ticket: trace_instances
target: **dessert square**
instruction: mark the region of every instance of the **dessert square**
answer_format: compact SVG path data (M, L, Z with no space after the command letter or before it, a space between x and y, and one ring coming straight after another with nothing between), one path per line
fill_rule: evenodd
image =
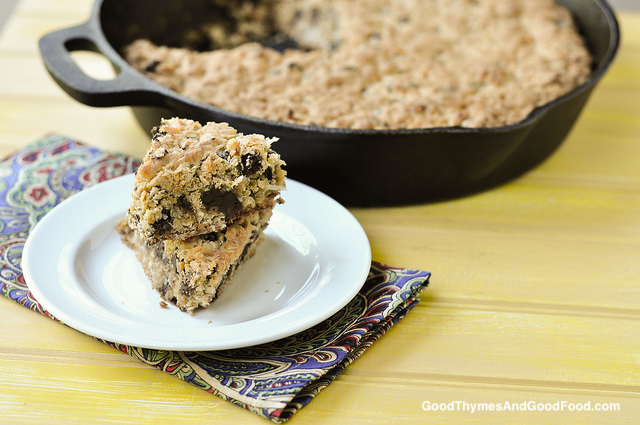
M158 291L162 299L177 306L181 310L192 314L196 309L209 306L222 292L229 283L238 267L254 254L270 218L275 201L272 200L270 207L252 211L244 215L221 231L194 236L183 240L163 240L155 242L145 239L140 232L131 228L126 219L120 221L116 227L124 243L134 251L154 289Z
M244 135L225 123L208 123L204 125L192 120L177 118L163 120L153 131L151 144L135 176L132 200L127 216L129 226L139 232L142 238L155 242L162 240L183 240L197 235L220 231L236 220L271 206L285 185L284 162L270 146L275 140L258 134Z

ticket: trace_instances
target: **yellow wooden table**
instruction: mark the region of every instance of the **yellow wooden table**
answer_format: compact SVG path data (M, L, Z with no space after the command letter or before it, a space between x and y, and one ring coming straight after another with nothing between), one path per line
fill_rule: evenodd
M374 259L392 265L424 269L434 273L418 307L351 366L291 421L295 424L360 423L640 423L640 14L619 13L623 37L617 61L595 91L569 138L547 162L525 176L498 189L451 202L408 207L352 210L370 237ZM227 423L264 424L269 422L139 362L91 338L0 297L0 423L82 424L108 422L137 423ZM36 41L47 32L83 22L89 15L93 0L22 0L0 37L0 155L5 155L53 130L95 146L142 157L149 142L128 108L99 109L83 106L65 95L42 68ZM496 412L470 410L473 403L486 407L495 402L525 409ZM80 59L90 72L104 72L103 60L90 56ZM594 411L574 410L587 404ZM444 403L445 410L428 409ZM596 411L601 406L614 410Z

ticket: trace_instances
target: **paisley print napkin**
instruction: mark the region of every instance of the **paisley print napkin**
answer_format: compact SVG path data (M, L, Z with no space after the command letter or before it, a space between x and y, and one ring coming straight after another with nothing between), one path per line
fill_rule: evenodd
M416 305L420 292L427 286L430 274L423 271L391 267L373 261L368 278L359 294L344 308L329 319L301 333L268 344L231 350L203 352L180 352L147 349L101 341L115 348L178 378L275 422L285 422L310 401L343 370ZM30 292L21 270L21 253L30 230L45 214L62 201L82 189L114 177L133 172L139 164L137 160L121 154L106 152L52 133L0 162L0 293L28 308L57 320L42 307Z

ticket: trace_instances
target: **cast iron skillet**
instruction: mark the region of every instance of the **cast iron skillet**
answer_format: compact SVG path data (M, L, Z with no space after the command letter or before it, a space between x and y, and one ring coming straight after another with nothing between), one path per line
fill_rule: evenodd
M619 27L614 14L605 0L561 0L572 12L594 57L593 74L587 82L566 95L533 111L526 119L516 124L492 129L473 129L454 127L407 130L357 130L304 126L255 118L230 112L192 100L163 87L134 70L119 53L123 46L138 37L146 37L158 44L179 45L187 32L219 12L206 0L179 1L175 0L96 0L90 19L84 24L48 34L41 39L39 45L45 66L57 83L71 96L84 104L101 107L131 105L139 122L147 131L158 124L161 117L177 116L206 122L223 120L245 133L260 133L281 138L274 146L287 163L288 176L318 188L348 206L379 206L424 203L464 196L505 183L538 165L559 146L573 125L593 89L613 61L619 42ZM96 80L83 73L68 54L77 50L89 50L99 52L111 61L118 72L117 78L108 81Z

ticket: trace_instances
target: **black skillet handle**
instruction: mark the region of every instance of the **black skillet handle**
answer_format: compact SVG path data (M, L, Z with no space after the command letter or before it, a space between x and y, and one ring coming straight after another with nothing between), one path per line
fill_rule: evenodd
M124 62L93 26L91 21L81 25L60 30L46 35L39 40L39 48L46 68L57 83L72 97L78 101L87 105L101 107L143 105L153 105L160 106L163 102L156 86ZM115 78L108 80L97 80L84 73L71 57L69 53L81 50L93 51L102 54L114 65L118 74Z

